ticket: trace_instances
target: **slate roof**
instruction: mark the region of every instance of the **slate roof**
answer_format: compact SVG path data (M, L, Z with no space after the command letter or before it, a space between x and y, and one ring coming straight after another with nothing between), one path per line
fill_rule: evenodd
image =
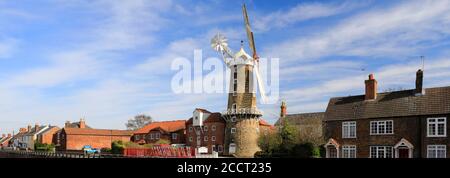
M364 95L331 98L328 105L324 119L325 121L336 120L349 120L373 118L398 117L407 116L429 115L444 114L450 114L450 86L445 87L429 88L425 89L425 94L416 96L413 90L406 90L382 93L379 93L376 99L365 101L364 99Z
M80 122L73 122L71 123L66 123L65 128L80 128ZM85 128L93 129L89 126L87 124L86 126L85 124Z
M307 121L314 119L323 120L325 116L325 112L316 112L312 113L305 113L293 114L289 114L287 115L283 118L281 119L288 121L288 123L295 125L300 125ZM281 117L275 124L275 125L279 125Z

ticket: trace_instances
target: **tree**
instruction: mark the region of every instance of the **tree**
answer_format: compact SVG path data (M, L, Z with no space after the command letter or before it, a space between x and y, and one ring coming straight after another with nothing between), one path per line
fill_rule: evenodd
M137 115L133 118L128 120L129 121L125 124L128 130L135 130L139 129L148 124L152 122L152 118L153 117L142 114L143 115Z
M280 148L282 152L287 152L293 148L297 143L298 139L298 133L297 128L286 121L285 123L284 121L279 130L279 135L281 138L281 143Z

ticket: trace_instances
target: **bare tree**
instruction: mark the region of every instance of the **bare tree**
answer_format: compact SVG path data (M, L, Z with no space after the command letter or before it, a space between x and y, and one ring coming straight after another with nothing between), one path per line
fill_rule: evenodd
M142 114L141 115L137 115L133 118L128 120L126 124L125 124L128 130L135 130L139 129L152 122L152 118L153 117Z

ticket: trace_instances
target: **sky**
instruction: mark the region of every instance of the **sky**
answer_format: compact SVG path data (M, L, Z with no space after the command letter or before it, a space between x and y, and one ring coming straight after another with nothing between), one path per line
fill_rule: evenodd
M204 108L218 113L226 109L227 94L175 94L171 89L170 81L177 71L170 70L172 59L183 57L193 60L194 49L203 49L203 57L220 57L209 45L210 39L219 32L227 37L231 49L239 49L240 41L246 39L241 9L242 3L246 3L259 55L266 58L275 57L280 59L280 100L275 104L258 104L266 120L273 124L277 119L281 100L286 100L288 114L325 111L329 98L338 96L359 95L364 93L364 81L369 73L373 73L378 81L378 92L414 88L415 71L423 66L420 56L425 58L424 87L450 86L450 1L299 1L239 0L235 1L219 0L215 1L135 0L120 1L102 0L32 0L14 1L0 0L0 133L10 133L30 124L48 124L62 126L67 121L77 121L83 116L89 126L96 128L123 129L127 120L138 114L148 114L156 121L188 119L195 108Z

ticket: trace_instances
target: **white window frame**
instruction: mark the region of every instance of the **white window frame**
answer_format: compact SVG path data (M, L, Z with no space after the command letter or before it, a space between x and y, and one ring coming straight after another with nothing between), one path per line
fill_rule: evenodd
M236 116L232 116L231 118L231 122L236 122Z
M211 139L211 141L216 141L216 137L214 136L212 136Z
M391 146L370 146L369 149L369 154L370 158L389 158L394 158L394 148ZM383 157L379 157L382 155L379 155L379 151L383 151ZM388 153L388 149L392 150L390 151L390 156ZM375 151L375 157L373 155L373 151ZM375 150L371 149L374 148Z
M189 132L192 132L193 130L192 126L189 127Z
M193 139L191 135L189 138L190 143L191 142L193 142Z
M236 128L231 128L231 131L230 129L231 134L237 133L236 132Z
M153 140L155 138L154 133L150 133L150 139Z
M378 121L370 121L370 135L390 135L394 134L394 121L392 120L380 120ZM389 122L391 122L391 132L388 132L388 131L387 127ZM381 133L380 130L383 130L384 133ZM383 129L379 128L382 126L383 126ZM375 125L375 129L374 127Z
M208 131L208 126L205 125L204 127L204 131Z
M345 121L347 122L342 122L342 138L355 138L357 137L356 130L357 130L356 121ZM354 131L354 135L352 136L351 132ZM354 127L354 130L350 129L353 127Z
M177 139L177 135L179 134L176 133L172 133L172 140L176 140Z
M211 127L211 131L216 131L216 125L212 125Z
M237 111L237 104L235 103L233 103L231 108L232 112L232 113L236 113Z
M155 139L160 139L160 133L156 133L155 135Z
M446 158L447 156L446 145L427 145L427 158ZM443 157L439 157L439 152L437 151L442 151L443 153ZM432 153L433 152L435 153Z
M446 137L447 135L447 118L445 117L437 117L435 118L427 118L427 137ZM438 132L439 124L444 124L444 132L443 134L439 134ZM433 133L429 133L431 132L430 128L433 128L435 132L433 135ZM445 121L438 121L442 119Z
M204 136L204 140L205 142L208 141L208 136Z
M341 151L342 149L342 158L356 158L357 152L357 150L356 145L343 145Z

